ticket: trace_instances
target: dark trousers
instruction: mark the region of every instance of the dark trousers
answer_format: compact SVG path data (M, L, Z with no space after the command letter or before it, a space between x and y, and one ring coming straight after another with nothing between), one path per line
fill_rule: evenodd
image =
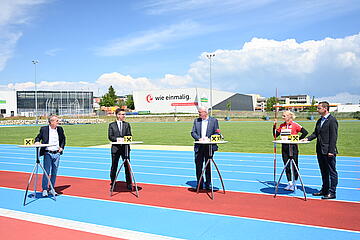
M111 154L112 158L112 162L110 174L111 183L114 183L116 176L117 171L120 157L121 156L123 160L127 158L130 160L129 156L125 156L125 149L123 147L116 151L116 152ZM127 162L124 164L126 180L127 184L131 184L132 182L131 175L129 169L129 165ZM128 147L127 145L126 147Z
M321 191L325 194L331 193L332 194L336 194L336 189L338 182L338 174L336 170L336 156L330 156L319 153L317 153L317 157L322 178L322 187ZM322 150L318 151L318 152L322 152L320 151Z
M299 151L298 150L298 146L295 144L282 144L282 157L284 165L286 164L289 159L294 159L296 165L298 169L298 155ZM292 180L290 165L290 163L289 163L285 171L286 171L287 180L290 181ZM298 180L298 173L295 169L295 166L293 166L294 179L297 180ZM292 156L290 156L290 146L292 149Z
M196 173L198 185L199 183L201 188L204 181L203 177L200 181L200 179L202 173L203 165L207 163L206 162L208 159L213 157L212 155L210 156L209 146L211 147L211 145L204 145L200 145L198 150L199 151L195 152L195 157ZM211 182L211 161L206 168L205 173L206 180L205 185L209 185Z

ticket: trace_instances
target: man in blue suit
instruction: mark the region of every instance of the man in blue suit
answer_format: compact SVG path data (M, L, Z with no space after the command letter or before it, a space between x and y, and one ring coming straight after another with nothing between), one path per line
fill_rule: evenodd
M195 141L209 141L211 136L216 134L217 129L219 129L218 120L215 118L208 116L208 109L202 106L198 108L199 118L195 119L191 133L191 135ZM203 189L203 185L204 179L200 179L203 167L204 162L206 163L207 159L214 157L210 156L209 149L209 145L195 144L194 147L197 182L200 186L199 185L199 189ZM205 186L206 189L211 189L211 169L209 164L206 169L205 172L206 179ZM218 150L217 144L212 144L212 153Z

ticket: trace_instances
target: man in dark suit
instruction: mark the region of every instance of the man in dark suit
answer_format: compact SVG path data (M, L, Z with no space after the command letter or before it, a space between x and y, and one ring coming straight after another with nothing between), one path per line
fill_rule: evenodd
M51 174L50 180L53 187L55 188L55 183L60 159L60 155L62 155L65 144L66 139L63 128L59 126L59 119L57 115L53 115L48 118L49 125L41 127L39 133L35 139L35 144L40 144L40 142L43 144L52 144L55 146L43 147L40 150L40 156L44 156L43 163L44 161L44 168L46 172L50 177ZM45 197L48 196L48 192L49 186L48 179L44 173L42 180L42 187L43 191L42 195Z
M132 136L131 132L131 128L129 123L124 121L125 119L125 111L119 108L115 112L117 120L109 124L108 133L108 139L112 142L116 142L125 136ZM113 144L111 148L112 163L111 167L110 176L111 181L110 185L115 184L115 180L120 156L121 156L123 160L127 158L130 159L130 156L126 156L126 147L128 155L130 152L130 146L125 144ZM125 163L124 165L125 169L126 181L128 190L132 190L132 181L129 169L129 164Z
M320 191L312 194L315 196L322 196L322 199L336 199L336 189L338 182L338 175L336 169L336 158L337 150L336 145L338 133L338 123L335 117L329 113L329 103L325 101L318 104L317 110L321 117L316 124L315 131L309 137L304 139L310 141L317 138L317 142L316 147L317 157L321 173L322 179L322 187Z
M219 129L218 120L215 118L208 116L208 112L207 108L203 107L198 107L199 118L195 119L191 133L191 135L195 141L209 141L211 136L216 134L217 129ZM200 186L199 185L199 189L203 189L203 185L204 179L200 179L203 167L204 162L206 163L207 159L214 157L209 155L209 146L201 144L195 144L194 146L196 170L197 182ZM211 169L210 164L206 167L205 174L206 178L205 187L207 189L211 189ZM217 151L218 149L217 144L211 144L212 152Z

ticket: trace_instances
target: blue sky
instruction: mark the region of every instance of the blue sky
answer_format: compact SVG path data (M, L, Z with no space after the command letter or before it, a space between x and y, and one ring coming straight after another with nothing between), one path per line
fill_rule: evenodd
M102 95L112 84L118 94L128 94L135 90L172 88L209 87L209 61L205 56L209 53L215 53L212 63L213 88L221 90L243 93L257 93L268 97L274 95L277 87L280 95L305 94L334 101L360 103L360 4L359 0L318 0L314 1L282 0L140 0L76 0L72 1L48 0L0 0L0 81L1 89L34 90L34 67L31 60L38 60L37 69L38 90L92 90L97 95Z

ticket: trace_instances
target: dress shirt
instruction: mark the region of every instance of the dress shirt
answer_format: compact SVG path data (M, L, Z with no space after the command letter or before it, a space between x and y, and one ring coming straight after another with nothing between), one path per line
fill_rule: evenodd
M50 146L46 148L47 150L51 151L55 151L59 150L59 136L57 130L57 128L54 129L49 126L49 144L52 144L56 146Z
M321 128L323 124L327 119L330 114L329 112L328 114L327 114L321 118L321 121L320 126Z
M207 119L203 120L205 119L202 120L201 129L201 138L205 138L206 136L207 129L209 120L208 121L208 117Z

